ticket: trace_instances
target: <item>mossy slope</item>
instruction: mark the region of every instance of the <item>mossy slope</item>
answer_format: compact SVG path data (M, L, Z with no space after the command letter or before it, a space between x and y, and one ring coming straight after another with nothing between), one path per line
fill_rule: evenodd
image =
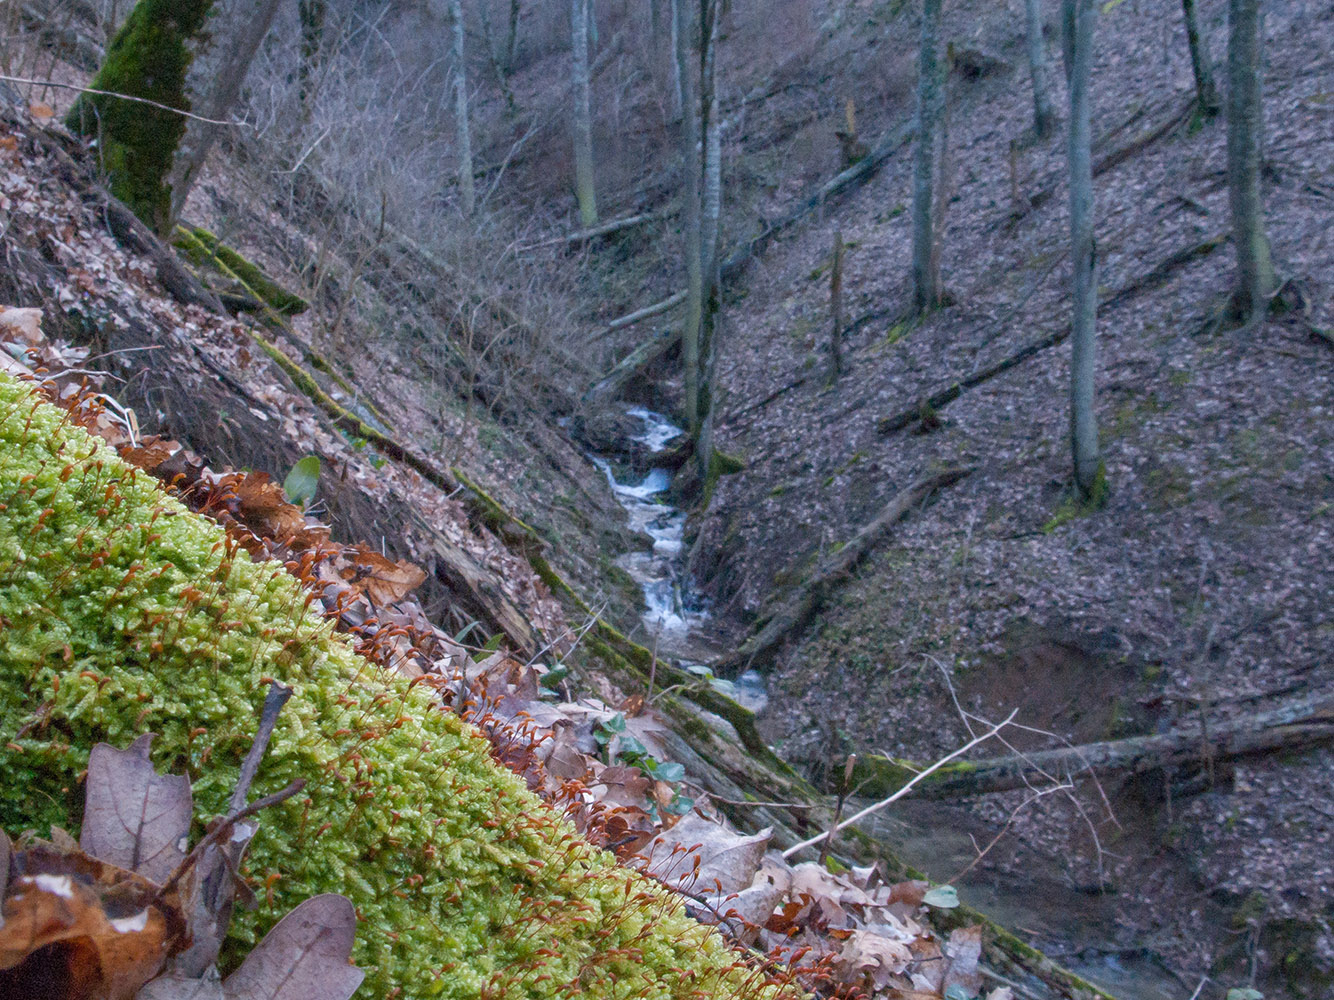
M0 373L0 825L10 830L77 824L78 783L96 740L126 745L137 732L156 731L156 766L190 773L200 813L220 813L251 737L269 676L295 688L254 789L259 796L304 776L307 792L264 815L249 867L267 886L259 913L241 917L234 944L249 942L300 899L328 890L348 894L361 916L355 960L370 973L359 996L486 996L729 997L762 993L719 938L684 916L679 902L592 848L491 759L484 739L416 688L362 660L311 610L297 582L275 564L257 564L230 548L218 526L186 509L14 379Z

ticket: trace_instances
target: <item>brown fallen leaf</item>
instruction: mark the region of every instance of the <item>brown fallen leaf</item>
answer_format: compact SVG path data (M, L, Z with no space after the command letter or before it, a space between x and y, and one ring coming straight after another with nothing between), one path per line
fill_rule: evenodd
M283 918L247 956L239 968L223 982L224 1000L348 1000L361 984L365 973L349 964L356 923L355 909L347 898L337 894L323 894L305 900Z
M158 775L149 756L153 734L143 734L124 752L100 742L91 751L86 782L85 816L79 846L91 856L144 876L159 885L164 883L185 857L193 809L190 782L184 775Z
M765 853L773 829L767 827L752 836L739 835L693 812L652 841L644 851L648 861L646 871L673 886L684 876L688 881L694 875L693 888L702 893L736 893L751 885Z
M154 902L157 886L129 873L77 853L67 855L49 846L16 853L14 860L15 876L5 895L0 936L0 997L51 995L51 982L62 983L61 995L109 1000L130 1000L160 968L176 937L168 914Z
M374 605L381 606L394 603L425 582L426 574L421 568L402 560L394 562L365 546L355 546L348 551L355 557L351 569L343 573L345 579L362 590Z

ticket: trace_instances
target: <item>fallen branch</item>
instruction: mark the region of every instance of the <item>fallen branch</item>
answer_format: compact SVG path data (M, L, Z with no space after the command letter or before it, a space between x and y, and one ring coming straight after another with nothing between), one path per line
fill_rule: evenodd
M950 486L973 471L971 467L955 467L935 474L924 476L896 494L874 519L864 526L842 548L828 556L815 568L810 577L786 598L755 635L748 639L729 657L715 666L720 672L750 668L758 660L768 656L791 633L805 625L824 603L839 582L843 581L887 530L937 490Z
M636 378L639 371L663 357L680 342L680 329L666 330L643 343L618 363L586 392L583 398L586 403L600 403L615 399L626 384Z
M1083 775L1133 774L1160 768L1188 766L1206 760L1230 760L1334 742L1334 699L1325 691L1316 696L1290 702L1269 711L1205 725L1184 727L1165 733L961 763L954 768L936 769L917 794L932 798L966 797L1030 786L1035 782L1076 779ZM863 758L854 777L870 786L872 794L879 794L915 773L912 764L881 758Z
M976 387L1012 369L1040 352L1063 343L1070 336L1070 328L1068 324L1061 329L1030 342L1015 352L990 365L977 370L920 400L914 404L880 420L877 426L880 434L889 434L915 423L926 414L937 411L957 399L966 391ZM1179 268L1193 261L1209 255L1226 241L1227 235L1222 234L1176 252L1157 265L1147 274L1131 282L1097 305L1099 314L1116 307L1142 291L1160 284Z
M566 235L552 237L518 247L518 252L528 252L538 249L561 244L570 245L605 236L644 224L662 218L664 213L659 211L638 214L609 221L594 227Z
M914 787L974 747L995 736L1013 721L1019 710L1015 709L1004 720L992 726L989 730L922 770L893 793L842 821L836 823L827 831L785 849L781 854L785 859L823 840L830 840L839 831L882 809L904 797Z
M606 327L605 333L610 333L625 328L666 312L685 301L687 294L686 290L681 290L658 302L612 320Z
M1168 135L1189 120L1196 107L1196 100L1192 97L1160 125L1136 137L1126 144L1100 157L1093 165L1093 176L1097 177L1115 168ZM1050 182L1027 200L1026 204L1012 213L1009 222L1013 224L1045 204L1065 189L1065 182L1060 180Z

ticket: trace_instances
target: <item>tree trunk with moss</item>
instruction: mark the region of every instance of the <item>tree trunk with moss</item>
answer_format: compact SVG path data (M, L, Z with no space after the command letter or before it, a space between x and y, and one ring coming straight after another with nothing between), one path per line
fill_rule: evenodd
M1227 172L1232 218L1233 241L1236 248L1238 269L1236 295L1239 311L1248 324L1255 324L1263 315L1277 282L1263 220L1263 202L1260 186L1262 124L1261 51L1262 23L1258 0L1231 0L1228 57L1228 111Z
M97 140L112 192L160 234L169 228L171 192L167 178L185 127L185 117L167 108L188 110L191 106L185 92L185 80L192 56L189 43L201 32L213 0L140 0L111 44L104 63L90 86L94 89L143 98L166 108L113 96L83 94L66 117L66 125L76 133Z
M690 22L677 0L672 7L682 20L677 33L675 58L682 88L681 145L684 254L687 274L687 305L682 334L682 356L684 387L683 413L689 434L697 440L699 425L698 403L700 382L700 330L704 304L704 274L700 251L702 228L700 189L700 114L695 92L695 76L691 65Z

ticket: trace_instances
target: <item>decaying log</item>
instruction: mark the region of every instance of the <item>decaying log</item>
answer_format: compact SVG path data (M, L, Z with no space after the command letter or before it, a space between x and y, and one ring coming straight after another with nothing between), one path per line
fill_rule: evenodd
M750 667L771 654L788 635L805 625L822 605L839 582L843 581L887 530L935 491L954 484L972 471L971 467L956 467L924 476L896 494L874 519L860 529L852 539L818 564L808 579L796 588L767 619L759 630L716 667L729 672Z
M921 781L912 791L915 797L938 798L967 797L1089 776L1139 773L1150 770L1211 763L1304 748L1334 741L1334 697L1322 692L1263 712L1203 725L1191 722L1169 732L977 761L957 762L943 768ZM917 769L903 762L873 757L859 762L853 781L862 783L859 794L878 795L911 778Z

